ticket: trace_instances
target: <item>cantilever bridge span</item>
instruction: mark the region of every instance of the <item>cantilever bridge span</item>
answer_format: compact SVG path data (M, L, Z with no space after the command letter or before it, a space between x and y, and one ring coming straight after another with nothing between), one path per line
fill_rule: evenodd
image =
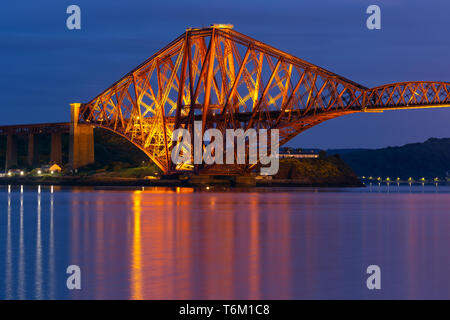
M92 100L80 107L79 123L88 123L111 130L125 137L140 148L166 173L175 169L170 160L173 129L184 128L192 131L194 120L203 120L203 129L216 128L220 130L231 129L280 129L280 146L301 132L324 121L347 114L359 112L381 112L385 110L396 109L435 107L448 107L450 103L450 83L436 82L411 82L391 84L370 89L352 81L246 36L226 26L214 26L201 29L189 29L175 40ZM245 171L250 167L229 166L227 170ZM199 168L203 170L214 170L214 165Z
M192 132L195 121L202 120L202 131L213 128L223 131L227 129L279 129L281 146L298 134L324 121L348 114L360 112L381 112L386 110L439 107L450 107L450 83L440 82L412 82L396 83L373 88L367 88L357 83L237 32L228 26L219 25L200 29L189 29L169 44L86 104L72 104L72 123L71 134L85 136L91 134L86 127L93 126L112 131L124 137L143 151L167 174L182 169L171 162L172 132L178 128L185 128ZM199 172L242 173L251 170L251 166L237 165L226 166L206 165L195 167ZM77 158L77 147L71 156Z

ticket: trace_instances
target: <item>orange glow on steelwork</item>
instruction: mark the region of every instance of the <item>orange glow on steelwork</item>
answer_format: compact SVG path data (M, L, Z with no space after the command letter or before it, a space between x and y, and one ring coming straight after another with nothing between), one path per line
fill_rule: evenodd
M371 89L237 32L229 25L215 25L201 29L191 28L88 103L81 105L79 122L88 123L110 130L124 137L147 154L164 173L173 173L180 169L171 162L172 134L175 129L183 128L193 132L194 121L203 121L203 131L214 128L223 132L227 129L278 129L280 134L280 146L302 132L329 119L357 112L380 112L387 110L446 107L450 106L450 84L443 82L410 82L391 84ZM210 165L202 164L190 169L199 172L244 174L250 171L255 165Z

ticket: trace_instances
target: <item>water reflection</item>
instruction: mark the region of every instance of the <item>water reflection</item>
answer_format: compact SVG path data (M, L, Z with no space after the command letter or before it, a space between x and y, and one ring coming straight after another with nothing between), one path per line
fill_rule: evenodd
M19 239L20 237L19 244L19 264L18 275L19 279L18 290L18 299L25 299L25 277L26 279L25 270L25 255L24 232L24 203L23 186L21 186L20 199L20 224Z
M132 254L132 264L130 267L132 275L131 285L132 299L143 299L142 288L143 277L142 270L142 261L141 238L141 192L135 191L133 198L133 220L134 224L133 229L133 242L131 250Z
M36 299L42 299L42 254L41 231L41 192L40 185L38 189L37 202L37 220L36 243L36 257L35 278L36 290L35 295Z
M4 265L0 265L0 272L4 282L0 281L0 299L32 299L55 298L55 271L54 224L53 219L54 211L52 194L49 207L50 212L49 227L48 231L44 223L47 219L43 215L43 209L41 189L37 188L28 191L23 186L17 187L8 186L7 191L6 206L7 204L5 227L6 232L0 232L0 238L5 244L5 250L0 251L0 261L5 261ZM43 233L49 236L48 244L43 242ZM3 231L3 224L0 217L0 225ZM48 269L44 271L44 266L48 263ZM48 255L45 254L48 249Z
M0 252L0 285L0 298L64 299L69 298L100 299L219 299L378 298L450 298L449 254L450 232L450 192L442 186L437 194L434 185L424 191L420 185L409 194L409 186L397 193L395 184L388 190L374 185L372 190L313 189L297 192L282 190L247 190L243 192L204 192L183 188L149 188L133 190L55 189L48 187L18 190L0 192L0 199L7 208L6 215L0 215L2 232L0 237L6 249ZM382 269L382 292L374 293L365 289L366 266L377 263ZM82 290L68 291L65 286L67 265L79 265L82 271Z
M12 239L11 230L11 201L10 186L8 186L8 193L7 224L7 231L6 254L6 268L5 283L6 281L5 290L5 295L6 299L12 299L12 269L13 265L12 258L12 250L11 243Z
M56 282L55 275L55 248L54 237L55 239L54 232L54 201L53 186L51 186L50 205L50 219L49 242L49 246L48 244L49 252L48 270L49 282L49 299L56 299L55 294L55 280Z

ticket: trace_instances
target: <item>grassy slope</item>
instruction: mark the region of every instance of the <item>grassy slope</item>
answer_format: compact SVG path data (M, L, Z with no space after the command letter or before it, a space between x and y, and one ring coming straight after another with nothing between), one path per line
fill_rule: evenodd
M115 134L105 130L97 129L94 131L95 147L95 164L86 167L81 170L82 174L94 175L105 177L125 177L142 178L146 176L153 175L155 172L160 173L159 168L140 150L125 139Z
M356 175L348 165L337 156L331 156L318 159L296 159L292 158L288 159L282 159L280 162L280 169L278 173L274 178L277 179L292 179L307 184L343 185L359 185L360 183Z

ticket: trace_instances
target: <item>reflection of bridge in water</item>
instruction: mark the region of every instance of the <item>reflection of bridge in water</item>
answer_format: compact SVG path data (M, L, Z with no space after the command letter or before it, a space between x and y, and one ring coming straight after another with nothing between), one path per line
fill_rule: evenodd
M370 89L338 75L234 31L231 27L221 25L200 29L190 29L86 104L72 104L70 132L70 162L74 168L79 167L94 161L93 146L93 126L106 129L124 137L145 153L166 173L176 172L185 168L176 166L171 162L172 132L179 127L193 132L194 121L201 120L203 133L206 129L216 128L223 132L227 129L279 129L281 146L298 134L324 121L348 114L360 112L382 112L386 110L450 107L450 83L440 82L407 82L390 84ZM195 165L195 172L244 173L252 169L252 165L221 165ZM8 133L8 158L14 160L14 133ZM68 130L65 124L60 130ZM34 149L29 146L29 154Z

